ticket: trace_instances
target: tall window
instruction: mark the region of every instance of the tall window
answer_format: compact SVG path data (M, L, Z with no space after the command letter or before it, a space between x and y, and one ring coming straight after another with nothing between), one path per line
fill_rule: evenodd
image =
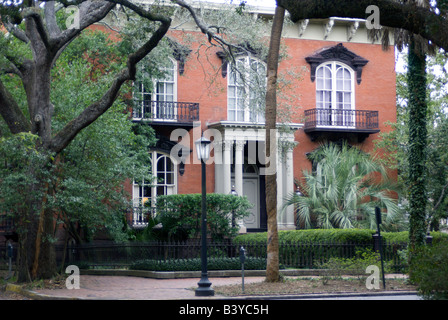
M149 118L168 121L176 119L176 110L175 103L177 99L177 73L176 62L170 59L168 67L164 68L164 77L155 81L151 80L147 74L142 69L134 87L134 93L135 107L133 113L133 118Z
M148 206L147 202L149 201L150 207L154 209L155 207L157 196L174 194L177 192L176 181L176 172L175 163L171 160L169 156L163 153L155 151L150 151L150 158L151 163L150 170L150 176L153 178L149 181L134 181L133 187L134 215L134 223L146 223L145 217L143 217L139 209L144 205Z
M266 67L264 63L257 59L249 56L245 56L236 60L236 66L229 66L228 89L228 120L234 121L255 122L264 122L265 97L266 83Z
M338 62L328 62L319 66L316 70L316 106L318 113L318 125L343 126L354 126L354 82L353 80L354 74L352 69Z

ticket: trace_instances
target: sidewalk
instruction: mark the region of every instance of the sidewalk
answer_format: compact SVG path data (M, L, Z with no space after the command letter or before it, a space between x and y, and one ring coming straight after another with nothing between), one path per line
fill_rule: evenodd
M47 289L23 290L20 286L9 285L6 290L16 292L29 297L34 300L59 300L63 299L84 300L183 300L226 299L226 297L217 295L210 297L196 297L195 292L200 277L190 278L156 279L154 278L120 275L86 275L81 273L80 278L80 289ZM209 275L209 279L213 286L233 284L242 285L242 280L241 276L219 277L214 277ZM244 279L245 284L264 281L265 276L251 276ZM243 299L247 299L251 297L240 297ZM282 297L290 299L292 297ZM265 299L270 297L262 297Z
M16 292L29 297L34 300L45 299L55 300L64 299L99 300L181 300L204 299L215 299L224 298L217 295L213 297L195 297L195 289L200 278L173 279L159 279L143 278L128 276L111 276L81 275L80 280L80 289L47 289L23 290L16 286L8 286L7 290ZM239 284L243 283L241 277L229 277L223 278L208 278L212 283L212 287L216 285ZM260 282L264 280L264 277L251 277L245 279L245 284L253 282Z

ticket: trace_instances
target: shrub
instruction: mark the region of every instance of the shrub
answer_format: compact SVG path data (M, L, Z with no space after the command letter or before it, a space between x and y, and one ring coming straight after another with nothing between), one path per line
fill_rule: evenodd
M201 194L179 194L175 195L159 196L157 200L157 215L154 221L163 225L159 238L173 240L185 240L189 238L194 238L199 236L201 231L201 206L202 198ZM232 226L231 219L242 219L249 214L249 210L253 205L244 197L237 197L232 195L218 194L207 194L207 218L208 228L211 238L215 240L235 236L238 231L238 226Z
M408 231L405 231L401 232L384 232L380 234L384 237L385 241L392 243L407 243L409 238L409 233ZM430 234L433 238L433 243L436 244L442 241L448 241L448 234L440 232L431 232Z
M349 242L362 244L363 243L371 243L372 239L372 235L377 232L367 229L304 229L306 230L301 230L279 231L279 242L313 242L317 243L322 242L330 242L345 243ZM235 237L234 244L243 243L247 242L266 243L267 239L267 232L263 233L239 235Z
M412 267L411 280L417 284L419 295L428 300L444 300L448 299L448 242L442 241L432 246L425 246L417 251L413 259Z
M329 274L333 275L340 276L348 274L353 274L358 275L358 279L362 279L366 274L366 270L368 266L374 265L378 267L381 273L381 266L380 257L379 253L374 252L368 248L363 250L358 250L355 256L351 258L340 258L334 257L330 258L327 262L319 264L319 267L328 271ZM384 262L384 268L386 274L389 270L388 262Z
M161 260L150 260L150 259L135 261L129 268L132 270L166 271L201 271L201 258L195 258L193 259L182 259L159 261ZM241 270L242 266L239 258L229 258L211 258L207 259L207 270ZM245 261L245 270L266 270L266 259L264 258L247 257Z

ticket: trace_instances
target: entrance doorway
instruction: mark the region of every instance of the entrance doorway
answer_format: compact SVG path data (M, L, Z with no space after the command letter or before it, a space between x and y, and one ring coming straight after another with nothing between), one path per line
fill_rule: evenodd
M263 177L259 176L259 172L258 167L254 164L249 164L245 163L243 167L243 196L246 196L249 201L253 206L250 210L250 214L243 219L244 225L248 231L263 231L266 227L265 210L264 197L261 196L264 195L264 181ZM234 176L232 171L232 184L234 184Z

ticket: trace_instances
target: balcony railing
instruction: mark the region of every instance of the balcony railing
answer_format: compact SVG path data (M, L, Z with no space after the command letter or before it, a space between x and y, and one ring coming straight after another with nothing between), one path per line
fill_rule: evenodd
M0 233L6 234L11 233L15 231L15 227L14 220L13 218L4 216L0 216Z
M341 131L360 132L373 133L379 131L378 111L358 110L328 109L322 109L317 108L313 109L305 110L305 122L304 131L315 131L319 130L326 131Z
M163 122L167 124L191 124L195 121L199 121L199 103L177 102L171 102L155 101L143 100L139 101L134 101L133 114L133 120L148 120L154 122Z

